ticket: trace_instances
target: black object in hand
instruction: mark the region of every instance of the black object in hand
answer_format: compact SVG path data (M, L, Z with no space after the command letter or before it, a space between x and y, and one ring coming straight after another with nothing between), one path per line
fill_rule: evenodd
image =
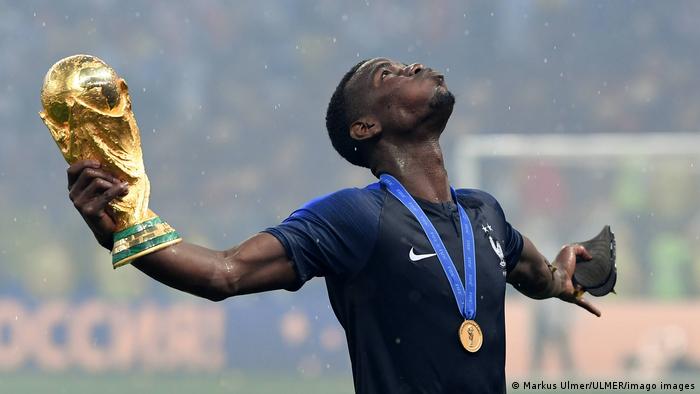
M577 259L576 268L573 277L574 283L578 284L586 291L594 296L603 296L614 291L617 275L615 260L616 260L616 246L614 233L607 224L597 236L587 241L579 242L580 245L584 246L593 258L592 260L585 260L579 257Z

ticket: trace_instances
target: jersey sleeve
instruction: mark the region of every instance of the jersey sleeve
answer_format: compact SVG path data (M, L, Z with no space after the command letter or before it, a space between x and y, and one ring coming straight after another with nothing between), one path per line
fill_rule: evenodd
M501 238L504 251L504 258L506 262L506 269L509 273L516 266L520 258L524 244L523 237L520 232L511 225L506 219L505 213L496 198L484 191L473 189L460 189L459 191L468 205L477 206L486 212L488 216L497 218L498 224L497 229L499 238Z
M516 266L520 258L524 244L523 238L520 232L512 226L509 222L505 220L505 216L504 215L505 233L504 242L506 251L504 252L506 263L506 268L509 273Z
M276 237L282 244L297 274L298 282L291 290L297 290L308 280L317 276L327 276L350 277L359 271L367 262L373 249L378 233L381 205L379 189L368 189L345 189L311 201L295 211L278 226L268 228L264 231Z

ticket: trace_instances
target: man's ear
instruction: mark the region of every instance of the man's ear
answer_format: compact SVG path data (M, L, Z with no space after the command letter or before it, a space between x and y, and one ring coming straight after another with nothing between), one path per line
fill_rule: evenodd
M382 129L381 124L377 118L373 116L365 116L358 119L350 125L350 135L353 139L358 140L364 140L369 139L381 133Z

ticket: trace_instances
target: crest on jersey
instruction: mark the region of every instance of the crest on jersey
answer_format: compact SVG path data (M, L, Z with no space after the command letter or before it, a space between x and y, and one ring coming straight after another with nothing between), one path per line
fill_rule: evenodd
M503 271L504 276L507 274L506 269L506 265L505 258L501 244L499 240L495 239L493 235L494 231L490 224L486 223L487 224L480 226L484 232L488 237L492 248L494 252L498 257L500 261L499 265Z

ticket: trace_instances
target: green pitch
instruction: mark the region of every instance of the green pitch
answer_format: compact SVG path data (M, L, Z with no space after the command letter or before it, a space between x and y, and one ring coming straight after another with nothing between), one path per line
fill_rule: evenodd
M180 394L283 394L330 393L353 394L351 376L308 378L299 375L255 374L244 374L235 372L205 375L179 374L131 374L117 375L51 374L35 372L36 373L0 374L0 393L26 394L45 393L60 394Z
M77 373L57 374L34 372L25 372L17 374L0 374L0 393L25 394L45 393L60 394L241 394L353 394L351 375L340 375L309 378L302 375L292 375L287 372L278 374L248 373L237 371L229 371L221 373L201 374L184 373L178 374L146 373L89 375ZM559 390L513 390L511 386L512 381L507 380L508 393L553 394ZM677 376L674 378L664 379L665 382L697 382L697 376ZM616 392L599 390L601 391L577 392L581 394L612 394ZM643 393L679 392L677 391L663 391L656 389ZM698 392L698 383L695 389L682 392ZM630 393L639 391L624 391ZM571 393L575 391L561 391Z

